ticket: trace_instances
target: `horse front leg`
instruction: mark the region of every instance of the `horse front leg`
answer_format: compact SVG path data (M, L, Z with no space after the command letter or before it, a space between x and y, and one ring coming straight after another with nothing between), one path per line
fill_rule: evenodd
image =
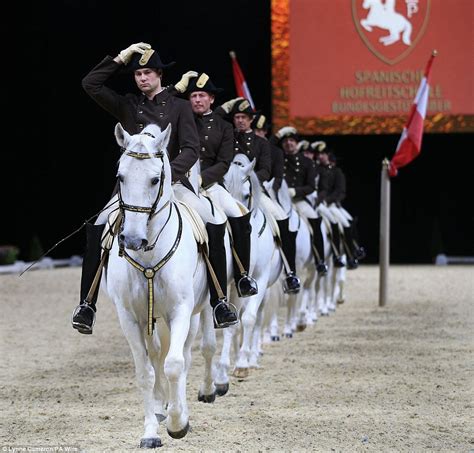
M242 336L242 344L239 351L233 375L239 378L244 378L248 377L249 371L249 359L251 348L251 342L257 316L258 309L264 296L263 292L267 285L262 285L261 281L258 281L259 288L263 288L256 295L249 297L246 307L241 319L243 335Z
M211 307L209 305L202 311L200 316L201 320L200 324L201 328L201 339L200 350L205 362L204 379L200 387L198 395L198 400L202 402L209 403L214 402L216 395L216 388L214 382L214 375L213 358L216 352L216 335L213 322Z
M148 355L142 328L129 312L123 309L117 309L120 324L131 350L134 359L136 376L138 386L142 393L144 404L145 417L144 424L144 433L140 443L140 448L156 448L162 445L158 433L159 424L155 414L154 384L155 378L154 368Z
M249 367L255 369L260 367L259 363L259 359L260 355L263 355L263 351L261 348L262 333L263 315L265 301L265 297L258 309L257 314L255 325L253 331L251 343L251 348L249 358Z
M166 422L168 434L174 438L181 438L185 436L189 430L189 418L186 397L186 368L184 347L190 332L192 302L187 303L185 300L191 296L182 295L180 298L180 304L186 305L176 309L174 316L170 321L170 345L168 353L164 362L164 372L168 381L169 389L168 416Z
M283 332L284 337L288 338L292 338L294 330L292 326L296 324L294 320L295 315L296 299L293 295L287 294L283 296L286 301L286 315L284 327Z

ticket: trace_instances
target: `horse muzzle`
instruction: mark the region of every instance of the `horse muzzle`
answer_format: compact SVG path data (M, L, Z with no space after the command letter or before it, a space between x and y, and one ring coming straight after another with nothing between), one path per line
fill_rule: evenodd
M145 238L127 236L123 234L119 234L118 241L120 246L130 250L136 251L143 250L148 246L148 240Z

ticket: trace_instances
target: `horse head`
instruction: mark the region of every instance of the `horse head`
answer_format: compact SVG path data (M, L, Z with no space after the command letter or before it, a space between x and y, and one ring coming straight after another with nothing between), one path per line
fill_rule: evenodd
M251 162L245 154L238 153L234 157L228 171L224 177L224 184L234 198L246 206L250 210L256 209L258 207L260 198L262 191L258 178L254 170L257 161L254 158Z
M148 236L148 223L161 209L167 205L172 195L171 181L171 170L167 150L171 132L171 124L163 132L159 126L153 124L146 127L141 133L133 135L128 134L119 123L115 128L115 137L124 152L119 160L117 176L119 184L118 192L120 209L123 217L122 227L119 236L119 243L127 249L136 250L145 249L149 243Z

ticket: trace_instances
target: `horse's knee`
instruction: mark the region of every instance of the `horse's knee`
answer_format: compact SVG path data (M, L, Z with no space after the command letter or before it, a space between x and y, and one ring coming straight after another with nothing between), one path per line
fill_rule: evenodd
M185 364L184 357L168 357L164 363L164 372L166 376L169 381L175 381L179 379L183 372Z

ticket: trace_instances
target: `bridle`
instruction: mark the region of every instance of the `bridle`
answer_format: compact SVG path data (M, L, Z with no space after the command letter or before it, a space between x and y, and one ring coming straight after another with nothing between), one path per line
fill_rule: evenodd
M123 245L119 243L119 256L123 257L135 268L141 272L147 280L148 290L148 326L147 331L149 336L153 334L154 326L156 319L154 316L154 284L153 279L156 274L172 257L179 245L182 236L183 224L181 215L177 205L169 200L157 210L157 207L163 195L165 175L164 166L164 153L160 151L156 153L150 154L139 153L124 149L123 153L128 156L139 159L161 158L162 166L160 178L160 185L157 196L152 205L148 207L127 204L123 200L121 192L120 183L118 190L119 208L121 215L121 221L120 230L122 230L125 217L125 211L144 213L148 214L148 224L151 219L162 211L168 206L170 208L168 216L164 224L159 231L155 240L151 245L144 248L144 252L152 250L155 246L159 237L171 218L172 211L174 207L178 217L178 229L176 237L170 249L162 259L155 266L145 266L130 256ZM153 134L143 133L154 138Z

